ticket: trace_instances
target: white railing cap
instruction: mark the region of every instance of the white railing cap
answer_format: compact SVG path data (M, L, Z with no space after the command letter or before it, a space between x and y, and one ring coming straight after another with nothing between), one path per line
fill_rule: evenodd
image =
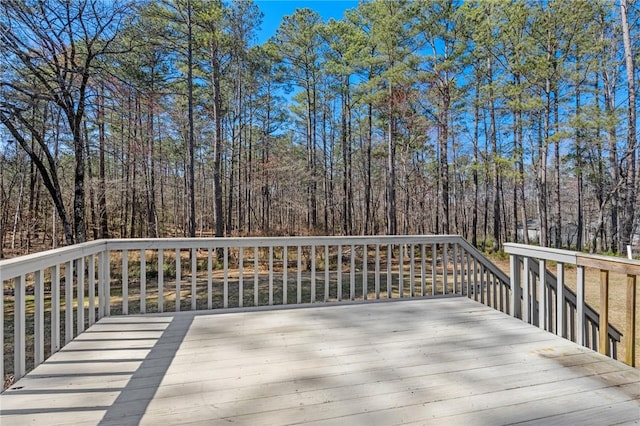
M505 243L504 248L505 252L511 255L524 256L541 259L554 261L567 264L577 264L577 257L580 253L578 252L560 249L528 245L516 243Z

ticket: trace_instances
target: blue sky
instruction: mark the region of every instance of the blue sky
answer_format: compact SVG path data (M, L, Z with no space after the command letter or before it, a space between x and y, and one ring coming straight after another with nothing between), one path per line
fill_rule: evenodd
M341 1L331 0L299 1L277 0L256 0L255 3L260 9L264 15L257 42L261 44L274 35L281 21L283 16L293 14L297 8L308 8L317 11L323 18L326 22L329 18L342 19L345 10L354 8L358 5L358 0L345 0Z

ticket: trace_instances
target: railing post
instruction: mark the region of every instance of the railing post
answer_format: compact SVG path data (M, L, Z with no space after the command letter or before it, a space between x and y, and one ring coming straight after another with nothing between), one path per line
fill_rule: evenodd
M316 300L316 248L315 244L311 246L311 277L310 302L315 304Z
M60 267L57 263L51 270L51 353L57 352L60 348Z
M164 252L162 248L159 248L157 254L157 265L158 271L157 270L158 277L158 312L162 313L164 310Z
M584 312L584 300L585 272L585 268L582 266L578 266L577 269L576 300L576 309L577 323L576 327L577 331L577 343L583 346L587 346L587 343L585 333L585 325L584 321L585 317Z
M375 250L375 276L374 281L375 293L375 297L376 299L380 299L380 245L376 243Z
M625 345L625 359L625 363L635 368L635 348L636 326L636 300L637 276L628 274L627 277L626 311Z
M95 269L95 263L96 259L94 254L89 257L88 274L89 280L88 287L89 285L88 292L89 301L88 312L88 321L89 327L95 323L95 288L96 284Z
M608 325L609 325L608 316L609 272L608 270L600 270L600 309L599 332L599 353L609 356L609 348Z
M213 249L209 248L207 252L207 309L212 310L212 293L213 289L212 286L213 264Z
M426 265L425 244L421 244L421 254L420 252L421 258L421 296L426 296Z
M445 242L443 245L442 252L442 258L443 280L443 291L442 295L447 294L448 290L448 243Z
M243 247L239 247L238 250L238 307L243 307L244 290L243 287L243 268L244 264L243 253Z
M342 300L342 245L338 245L337 260L337 300L340 301Z
M410 275L409 279L410 283L410 296L411 298L415 297L415 248L414 244L410 244Z
M404 290L403 273L404 265L403 261L404 255L403 244L399 244L399 260L398 265L399 263L398 272L398 292L399 298L403 298L404 296Z
M122 253L122 272L121 276L122 290L122 315L128 315L128 304L129 306L128 299L128 250L124 249L121 253Z
M531 323L533 316L533 311L531 301L530 293L531 293L530 289L531 283L530 279L531 275L530 266L530 258L525 256L523 259L522 294L522 304L523 306L522 319L524 322ZM534 301L535 304L535 298Z
M546 260L540 258L539 263L539 269L538 304L538 325L542 330L547 330L546 325L545 327L546 321L547 298L546 283Z
M181 253L180 249L175 249L175 276L176 274L175 281L175 311L177 312L181 310L181 265Z
M254 306L258 307L259 303L259 249L256 245L254 248Z
M25 375L26 370L26 366L25 362L26 358L26 317L25 313L26 309L25 304L25 276L21 275L14 279L14 375L16 381Z
M73 338L73 268L73 261L66 262L65 271L65 340L65 344L69 343Z
M452 257L453 263L453 293L457 295L458 273L458 257L457 248L458 246L455 242L453 245L453 259Z
M191 310L197 310L197 300L198 296L197 291L197 285L198 263L198 257L197 259L198 252L198 248L192 248L191 251ZM229 257L225 255L225 261L227 261L226 257Z
M140 313L142 314L146 313L146 298L147 300L146 291L146 250L142 248L140 255Z
M35 302L34 325L34 366L37 366L44 361L44 270L39 270L35 272L35 279L34 296Z
M510 257L510 284L511 288L510 303L510 309L511 315L517 318L521 318L520 299L520 268L519 261L516 255L511 254ZM527 273L526 268L524 273ZM476 290L477 293L477 287Z
M84 257L80 257L77 261L76 273L77 275L77 333L79 334L84 331L84 294L85 296L84 286L85 282L84 277Z
M273 266L274 248L273 246L269 246L269 271L268 269L269 277L269 289L268 302L269 306L273 305L274 300L273 299L273 278L274 280L273 273Z
M324 245L324 267L325 265L324 274L324 302L329 302L330 280L330 268L329 249L328 245Z
M564 264L558 261L557 266L556 296L556 334L562 337L566 337L564 319L564 308L565 304L564 287Z
M228 261L229 255L229 251L226 245L223 250L223 307L226 308L228 307L229 297ZM192 310L195 310L196 300L196 289L195 278L197 273L194 269L194 261L192 260L192 301ZM191 257L195 259L195 251L194 249Z
M367 254L368 247L365 243L363 247L362 270L362 285L363 299L365 302L368 298L368 275Z

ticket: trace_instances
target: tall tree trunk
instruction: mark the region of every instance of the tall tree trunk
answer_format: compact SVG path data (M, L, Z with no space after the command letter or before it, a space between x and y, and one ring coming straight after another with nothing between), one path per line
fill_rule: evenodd
M388 81L388 106L388 121L387 130L388 134L387 171L388 175L387 180L387 231L388 235L393 235L397 234L396 201L395 185L396 175L396 151L395 128L394 95L391 81Z
M500 196L501 192L500 171L500 167L499 163L500 155L497 143L497 134L496 119L495 104L493 84L493 63L491 58L487 58L487 72L489 88L489 95L490 135L491 147L493 154L494 180L493 219L493 251L497 251L501 246L501 215Z
M105 127L104 84L101 84L100 91L98 96L97 113L98 141L99 143L99 174L97 199L100 231L100 238L109 238L108 223L108 216L106 202L106 188L105 143Z
M628 98L628 109L627 113L628 121L627 143L625 155L626 174L625 179L625 201L624 216L622 222L622 233L620 236L620 252L624 252L625 246L632 243L634 228L634 219L636 207L637 192L636 157L637 159L636 108L635 77L634 59L627 12L629 7L628 0L621 0L620 3L626 71L627 76Z
M479 133L480 111L479 113L480 92L479 81L476 81L475 88L474 111L474 124L473 147L473 167L472 171L474 188L474 202L472 208L472 243L474 247L478 247L478 242L477 238L478 234L478 214L479 192L478 167L479 167L479 149L478 145L479 139Z
M187 79L188 113L188 182L189 212L188 233L189 237L195 237L196 233L195 191L195 150L194 123L193 76L193 40L192 7L191 0L187 0Z

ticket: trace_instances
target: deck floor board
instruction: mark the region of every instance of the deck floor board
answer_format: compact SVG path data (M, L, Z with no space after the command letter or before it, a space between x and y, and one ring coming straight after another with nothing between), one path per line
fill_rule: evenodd
M452 297L383 303L323 305L306 308L232 312L204 312L104 318L0 396L0 424L30 424L226 424L382 424L613 424L640 421L640 371L612 360L463 297Z

